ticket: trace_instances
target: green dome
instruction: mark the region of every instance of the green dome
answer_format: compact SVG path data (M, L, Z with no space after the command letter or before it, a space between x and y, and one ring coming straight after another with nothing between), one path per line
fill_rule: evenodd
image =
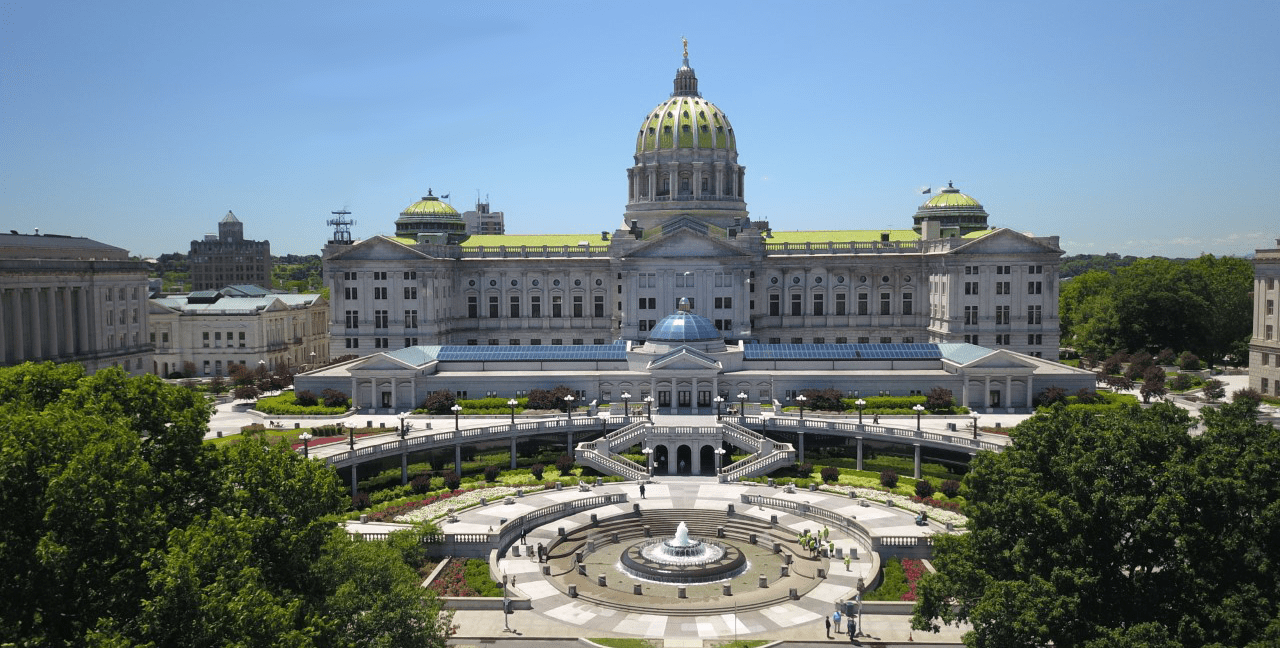
M413 238L418 239L421 234L446 237L449 243L456 243L465 237L465 223L457 210L433 195L429 189L428 195L406 208L395 222L397 237Z
M987 229L988 214L977 200L961 192L950 184L946 187L919 207L914 217L914 229L918 232L922 232L922 222L926 220L936 222L942 230L950 230L963 235L973 231Z
M981 204L971 197L950 186L943 189L936 195L929 199L921 208L946 207L971 207L982 208Z
M736 144L733 129L724 113L712 103L699 96L672 96L646 115L637 137L636 152L677 149L717 149L736 151Z
M431 194L430 189L428 195L406 208L401 214L403 216L456 216L460 218L459 212L448 204L442 201L437 197Z

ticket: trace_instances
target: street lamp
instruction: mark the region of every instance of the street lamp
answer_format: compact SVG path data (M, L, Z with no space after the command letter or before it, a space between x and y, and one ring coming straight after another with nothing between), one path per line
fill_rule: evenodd
M802 394L796 396L794 400L799 404L799 418L803 419L804 408L804 404L808 399Z
M641 451L646 455L647 467L648 471L651 476L653 473L653 454L654 450L650 447L646 447Z
M572 403L575 399L572 394L564 396L564 400L566 404L566 410L567 420L570 421L572 420Z
M716 404L716 408L717 420L720 420L722 413L722 404L725 400L722 396L718 395L712 399Z
M863 410L866 405L866 401L860 398L855 402L858 411L859 419L859 425L863 425Z
M515 426L515 409L519 403L515 398L510 398L507 402L511 412L511 424Z
M349 429L349 447L351 451L355 450L354 436L356 427L354 422Z
M314 437L310 433L305 431L300 434L298 438L302 440L304 444L304 458L309 458L309 441Z
M719 447L714 450L716 457L716 471L717 475L719 474L721 469L723 465L723 456L725 453L724 447Z
M917 418L917 431L921 431L921 416L925 408L922 404L916 404L912 409L916 412Z
M652 404L654 400L651 395L646 395L643 400L646 405L646 411L647 417L651 423L652 421Z
M460 424L459 419L460 413L463 409L460 405L454 404L450 409L454 412L455 416L455 431L460 430Z
M973 418L973 438L978 439L979 432L978 421L978 417L976 414Z
M412 426L406 424L406 414L402 414L398 417L400 424L399 436L401 440L405 439L409 430Z
M745 402L748 398L748 394L744 391L738 394L737 397L740 401L740 417L744 419L746 415L745 408Z
M504 566L502 569L503 597L504 627L504 632L513 632L509 625L509 619L510 601L507 588L509 577Z
M629 401L632 395L628 392L623 392L620 396L624 402L624 417L629 417Z

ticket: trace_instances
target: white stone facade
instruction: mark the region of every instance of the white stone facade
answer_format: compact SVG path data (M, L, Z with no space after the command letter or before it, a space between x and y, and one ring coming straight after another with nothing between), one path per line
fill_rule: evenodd
M1280 239L1277 239L1277 249L1260 249L1256 251L1254 262L1255 274L1254 286L1253 333L1249 347L1250 387L1268 396L1280 398Z
M13 365L28 361L80 362L89 373L108 366L119 366L134 375L147 372L152 350L147 341L147 264L129 259L128 251L84 238L50 235L0 234L0 365Z
M155 355L150 371L164 377L193 368L195 377L229 376L231 364L240 364L256 370L260 362L269 370L287 367L303 369L329 360L328 327L328 303L318 294L274 294L260 297L225 296L212 303L190 303L187 296L151 299L149 337L155 345Z

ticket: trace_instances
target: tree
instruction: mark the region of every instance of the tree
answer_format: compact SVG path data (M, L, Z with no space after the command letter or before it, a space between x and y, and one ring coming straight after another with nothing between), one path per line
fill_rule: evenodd
M926 395L926 407L930 410L938 410L947 409L953 407L955 403L953 392L949 389L939 386L931 389Z
M844 395L842 391L833 388L821 389L812 388L802 390L801 393L807 399L806 406L811 410L834 411L839 412L844 410L845 406L842 400Z
M237 400L256 400L262 393L258 387L250 384L251 385L243 385L236 387L233 391L233 398Z
M573 394L568 386L560 385L549 390L545 389L533 389L529 391L527 405L528 409L555 410L565 408L565 402L564 397Z
M1168 391L1165 384L1166 380L1166 376L1163 369L1158 366L1150 366L1146 370L1143 376L1143 382L1140 388L1140 393L1144 403L1149 403L1152 397L1160 398L1167 394Z
M1144 410L1135 406L1104 413L1056 409L1028 420L1010 432L1014 443L1001 453L981 453L973 462L965 483L970 533L935 538L934 566L939 570L920 581L913 628L936 628L936 622L966 621L974 626L964 639L969 646L1149 646L1260 645L1280 627L1280 579L1272 549L1280 540L1280 429L1254 423L1249 406L1233 404L1204 412L1207 431L1197 438L1188 434L1193 421L1186 412L1162 402Z
M441 415L448 414L452 414L451 408L456 404L454 393L450 390L442 389L429 394L423 401L422 408L433 414Z
M337 407L349 405L349 399L347 394L335 389L328 388L323 390L321 395L323 399L323 402L326 407Z
M1056 403L1061 402L1065 403L1067 400L1067 394L1065 389L1059 386L1052 385L1042 390L1034 399L1034 403L1037 407L1046 406L1050 406Z
M1212 403L1222 398L1226 395L1226 386L1224 382L1220 380L1211 378L1205 381L1202 388L1203 395Z

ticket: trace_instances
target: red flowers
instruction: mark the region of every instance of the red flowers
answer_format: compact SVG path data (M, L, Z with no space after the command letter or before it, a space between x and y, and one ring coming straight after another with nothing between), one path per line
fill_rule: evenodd
M911 559L902 559L902 565L905 573L908 586L908 592L902 595L902 600L907 601L913 601L917 600L916 588L918 580L923 576L926 571L922 561Z
M434 503L460 495L466 491L459 489L430 496L421 500L413 501L398 505L388 507L383 510L370 514L370 519L379 522L392 520L399 515L403 515Z

